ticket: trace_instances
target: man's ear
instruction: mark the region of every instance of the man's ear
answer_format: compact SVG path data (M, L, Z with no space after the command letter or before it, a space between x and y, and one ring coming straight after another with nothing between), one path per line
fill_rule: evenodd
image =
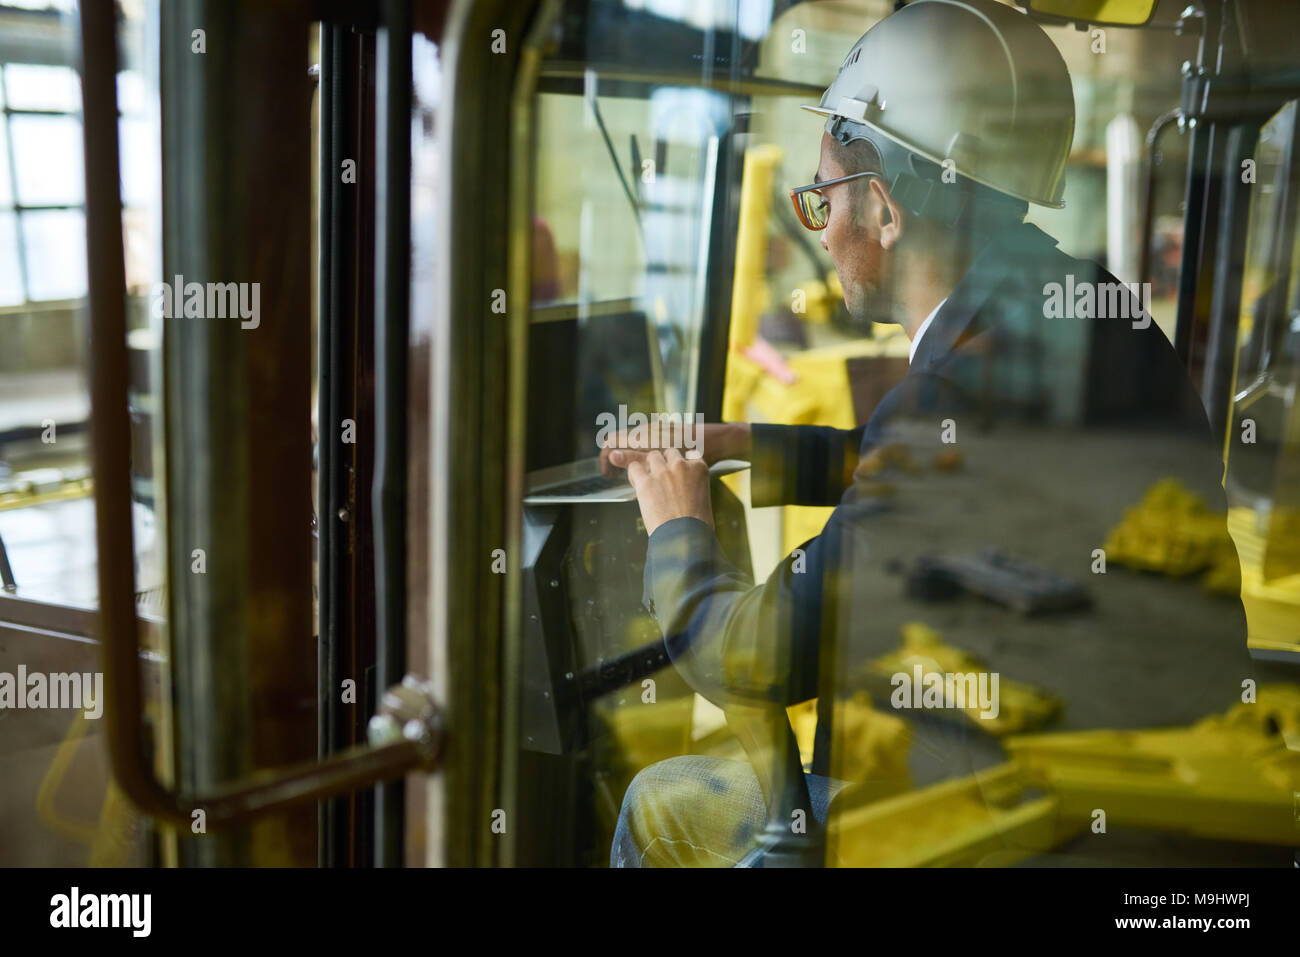
M880 237L879 241L882 248L890 249L901 240L907 225L907 215L900 205L893 199L888 188L880 178L872 177L868 182L877 200L877 226Z

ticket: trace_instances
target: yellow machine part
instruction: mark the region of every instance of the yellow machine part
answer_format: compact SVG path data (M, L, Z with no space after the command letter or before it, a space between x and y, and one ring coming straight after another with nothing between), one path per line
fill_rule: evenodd
M784 383L767 374L754 361L733 353L729 357L724 408L730 407L733 411L723 416L734 421L761 421L770 423L796 425L813 424L851 430L856 424L846 360L854 356L879 354L880 344L867 340L829 348L806 351L789 357L788 365L798 378L792 383ZM829 507L786 506L783 512L782 547L786 553L820 533L833 510Z
M1219 563L1233 560L1233 542L1226 531L1222 514L1210 511L1203 499L1187 490L1176 479L1166 478L1154 484L1138 505L1127 510L1121 522L1112 529L1104 545L1107 561L1142 570L1160 572L1175 578L1211 569L1211 585L1222 580L1224 572L1214 570Z
M0 511L31 507L47 503L89 497L94 492L93 479L85 476L40 486L29 484L15 485L0 491Z
M692 696L657 701L651 706L643 702L641 686L632 686L627 691L628 705L601 708L601 716L614 739L616 748L629 768L640 769L672 757L693 753L690 731L694 700Z
M98 822L81 821L64 815L57 807L58 794L89 728L83 712L77 711L39 787L36 798L36 809L39 819L53 832L70 841L90 845L89 865L99 867L122 867L130 864L140 836L141 818L110 777Z
M1300 687L1281 684L1260 687L1257 703L1236 705L1224 714L1210 716L1189 727L1143 731L1096 731L1012 736L1003 740L1013 760L994 768L879 800L851 789L838 799L828 825L830 854L841 866L1003 866L1058 846L1096 823L1095 810L1104 810L1106 826L1127 826L1213 838L1290 846L1300 838L1294 795L1300 794Z
M805 321L821 324L827 324L842 294L837 278L832 272L830 280L810 279L796 286L793 295L792 312Z
M773 179L784 156L781 148L765 144L747 150L743 167L726 379L721 413L724 421L749 421L755 418L777 424L818 424L849 428L854 426L851 396L842 355L817 355L810 353L792 357L788 362L799 379L788 385L776 381L743 353L756 341L761 315L768 304L766 265ZM782 543L786 552L819 533L831 513L829 508L810 509L789 507L783 517ZM819 290L803 288L804 303L815 311L825 306L825 295L835 290ZM735 479L728 486L738 492Z
M874 708L870 696L864 692L859 692L850 699L836 701L833 721L836 757L835 776L841 779L867 783L858 786L862 798L867 790L874 799L908 791L912 787L907 758L912 744L911 731L907 723L895 715ZM806 770L811 770L817 721L817 698L786 709L799 746L801 760Z
M1031 785L1013 762L961 778L944 781L920 790L864 804L853 800L833 811L828 822L828 856L841 867L1006 866L1035 853L1047 851L1078 833L1086 825L1061 817L1058 797L1031 794Z
M1030 780L1058 796L1065 817L1085 822L1097 808L1105 811L1107 823L1194 834L1209 838L1293 846L1300 838L1300 821L1296 820L1295 795L1300 793L1300 688L1290 684L1261 685L1256 702L1237 704L1223 715L1210 716L1187 728L1134 731L1105 730L1010 737L1003 742Z
M57 797L59 789L74 759L87 730L86 719L82 711L77 711L44 776L37 792L35 805L38 818L53 832L70 841L89 844L95 839L96 827L93 823L67 817L57 809Z
M1300 574L1266 580L1264 573L1264 557L1269 548L1273 547L1274 519L1265 523L1263 529L1255 510L1247 507L1229 508L1227 523L1239 557L1241 578L1240 593L1248 624L1248 647L1271 651L1280 651L1300 655Z
M775 145L759 145L746 150L743 166L729 339L732 352L742 352L752 344L757 336L759 320L768 302L766 263L773 179L783 157L783 151ZM730 417L724 405L724 419Z
M922 668L922 674L960 674L987 671L989 667L961 649L943 643L940 633L921 622L908 622L903 627L903 644L900 649L869 662L867 668L873 675L887 679L898 673L911 674L918 663ZM1020 683L999 675L998 697L1000 710L996 717L981 717L979 704L975 701L960 710L971 723L992 734L1004 734L1029 730L1042 725L1060 711L1061 700L1026 684Z
M91 844L90 867L128 867L139 843L144 821L110 777L95 836Z

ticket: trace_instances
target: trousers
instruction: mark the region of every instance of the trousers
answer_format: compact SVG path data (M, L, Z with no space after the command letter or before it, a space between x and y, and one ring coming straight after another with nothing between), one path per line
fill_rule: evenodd
M682 756L660 762L643 769L631 782L623 800L611 849L610 867L733 867L749 852L766 821L766 806L758 780L749 762L699 756ZM830 801L847 783L818 775L806 775L814 819L824 824Z

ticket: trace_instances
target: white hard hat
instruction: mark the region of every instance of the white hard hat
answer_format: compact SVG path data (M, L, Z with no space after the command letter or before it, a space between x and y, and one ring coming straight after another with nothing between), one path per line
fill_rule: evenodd
M875 25L856 42L818 105L803 108L828 117L825 130L844 144L864 138L877 148L891 192L917 214L954 222L966 202L925 161L952 169L961 177L1012 199L1057 208L1063 207L1064 169L1073 138L1074 100L1067 67L1051 39L1027 15L993 0L915 0Z

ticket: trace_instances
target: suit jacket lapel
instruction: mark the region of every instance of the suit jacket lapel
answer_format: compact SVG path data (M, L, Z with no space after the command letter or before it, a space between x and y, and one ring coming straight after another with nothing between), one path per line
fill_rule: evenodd
M940 309L918 348L908 372L929 372L945 360L958 345L977 331L971 328L971 323L994 292L1016 265L1017 258L1055 245L1057 241L1030 224L1021 224L989 239L976 256L971 266Z

